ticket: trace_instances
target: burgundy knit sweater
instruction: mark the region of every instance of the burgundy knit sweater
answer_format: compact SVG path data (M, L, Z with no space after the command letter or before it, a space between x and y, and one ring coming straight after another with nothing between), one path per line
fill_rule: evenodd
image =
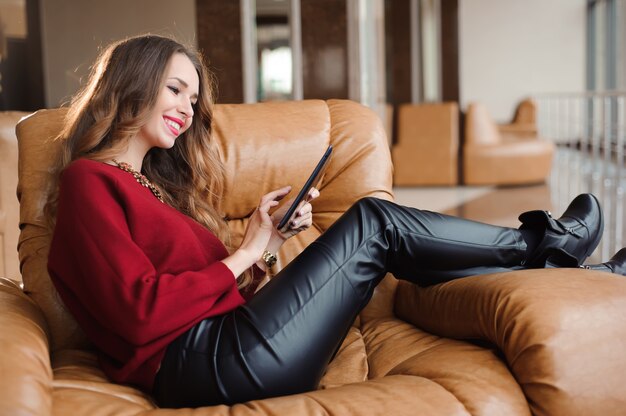
M226 248L216 236L194 220L158 200L149 189L140 185L132 175L114 166L81 158L72 164L62 173L57 219L49 256L48 268L51 278L63 301L100 353L100 362L106 374L115 382L134 384L149 392L166 348L173 340L202 319L227 312L244 303L232 273L220 260L228 255Z

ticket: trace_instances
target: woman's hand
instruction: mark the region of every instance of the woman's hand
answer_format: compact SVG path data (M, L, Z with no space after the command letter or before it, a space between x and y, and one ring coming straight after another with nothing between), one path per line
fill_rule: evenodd
M291 205L293 200L287 201L286 203L273 213L272 217L274 222L274 233L272 238L277 238L284 241L309 228L312 224L312 206L310 202L311 201L319 196L320 192L315 188L312 187L307 197L301 202L299 207L295 211L296 213L291 221L280 231L276 228Z
M280 200L291 191L291 186L287 186L271 192L262 197L258 207L251 216L240 247L231 255L221 261L237 276L238 276L260 259L264 251L268 246L270 239L274 233L275 227L272 218L269 214L270 209L278 205Z
M267 245L266 250L273 254L277 253L284 242L289 238L294 236L300 232L309 228L312 224L312 208L310 201L318 197L321 193L316 188L312 188L306 199L301 202L299 207L296 209L294 217L282 230L278 230L277 227L293 202L293 199L286 202L278 209L273 213L271 217L273 221L272 229L272 233ZM260 259L256 264L262 270L267 271L266 264Z

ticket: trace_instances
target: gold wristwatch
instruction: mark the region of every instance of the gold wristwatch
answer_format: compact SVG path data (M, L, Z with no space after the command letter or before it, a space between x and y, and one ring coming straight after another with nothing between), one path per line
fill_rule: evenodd
M264 251L261 257L261 258L264 262L268 270L272 268L276 263L277 261L277 257L273 254L266 250L267 251Z

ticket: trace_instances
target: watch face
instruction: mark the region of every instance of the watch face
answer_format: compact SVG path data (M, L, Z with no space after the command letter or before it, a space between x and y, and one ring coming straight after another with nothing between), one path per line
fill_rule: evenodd
M273 254L268 251L265 251L262 256L262 259L268 268L271 268L277 261L277 257Z

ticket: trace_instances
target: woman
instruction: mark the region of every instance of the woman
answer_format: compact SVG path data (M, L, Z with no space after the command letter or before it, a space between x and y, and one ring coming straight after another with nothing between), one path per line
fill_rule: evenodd
M597 200L591 195L578 196L558 221L542 210L521 214L521 230L492 226L405 207L371 198L361 200L254 296L255 285L276 260L274 255L285 240L312 225L311 203L303 204L287 230L279 231L275 228L290 202L269 213L291 190L287 186L264 195L249 221L242 243L236 248L228 247L228 229L218 208L223 189L223 169L211 132L213 94L208 73L197 55L171 39L143 35L113 44L101 54L88 83L72 102L62 134L63 152L59 162L58 177L45 210L55 226L47 268L63 301L100 352L101 365L109 377L118 382L131 383L153 393L160 405L175 407L233 403L314 389L352 322L388 270L403 279L424 285L474 274L528 267L578 267L598 244L602 231L602 214ZM624 254L594 268L624 273ZM310 200L320 193L313 189Z

